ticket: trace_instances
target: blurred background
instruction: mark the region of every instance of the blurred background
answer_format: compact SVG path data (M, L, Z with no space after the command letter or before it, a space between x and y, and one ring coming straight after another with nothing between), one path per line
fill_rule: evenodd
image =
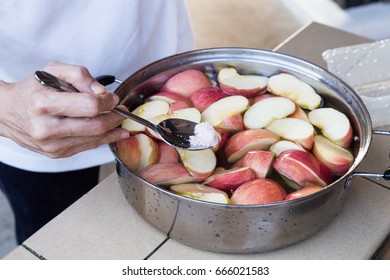
M286 39L310 22L315 21L376 40L390 38L390 1L355 0L240 0L185 0L187 5L194 32L196 48L223 47L245 47L272 50ZM0 259L17 246L14 235L14 225L13 216L6 199L0 190ZM102 179L114 170L112 165L108 165L101 174Z

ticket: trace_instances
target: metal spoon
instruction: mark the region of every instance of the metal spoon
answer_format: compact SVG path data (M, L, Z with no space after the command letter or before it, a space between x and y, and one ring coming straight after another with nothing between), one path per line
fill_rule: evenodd
M161 139L168 144L174 147L190 150L202 150L212 147L204 146L197 146L191 145L190 138L191 136L195 136L195 127L198 123L182 119L173 118L164 120L156 125L136 115L116 107L111 111L120 115L133 120L151 129L162 138ZM42 85L64 92L80 92L69 83L54 76L44 71L35 71L35 77Z

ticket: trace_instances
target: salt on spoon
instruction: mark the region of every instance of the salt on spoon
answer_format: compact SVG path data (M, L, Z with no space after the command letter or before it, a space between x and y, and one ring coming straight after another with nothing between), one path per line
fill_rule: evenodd
M190 136L189 139L191 148L192 147L214 147L219 143L220 139L219 135L217 134L212 125L211 125L207 122L201 122L196 125L194 131L195 134Z

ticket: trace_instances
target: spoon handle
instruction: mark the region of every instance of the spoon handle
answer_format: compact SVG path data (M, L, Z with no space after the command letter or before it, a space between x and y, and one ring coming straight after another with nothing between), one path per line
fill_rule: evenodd
M44 71L35 71L35 78L43 85L52 88L56 89L63 92L80 92L76 88L69 83L54 76ZM156 125L136 115L121 109L122 108L115 107L111 111L120 115L124 117L129 118L139 123L152 129L152 130L156 130Z

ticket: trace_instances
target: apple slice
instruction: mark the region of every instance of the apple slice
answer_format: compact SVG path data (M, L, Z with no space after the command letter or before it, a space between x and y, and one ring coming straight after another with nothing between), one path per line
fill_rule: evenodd
M291 200L299 198L310 195L323 189L323 187L319 186L307 186L309 187L305 187L299 190L297 190L287 195L284 200Z
M280 137L276 134L268 130L264 129L250 129L242 131L235 134L228 139L225 145L224 150L227 161L231 163L235 162L241 158L250 151L255 150L268 150L271 145L276 142L280 140Z
M265 204L277 202L282 201L286 197L287 193L280 185L271 179L260 178L249 181L245 183L235 190L231 198L231 204Z
M210 187L199 184L193 183L189 183L185 184L173 185L169 188L176 193L187 197L204 201L215 203L229 204L230 200L227 194L220 190Z
M160 155L158 162L159 163L175 163L179 162L179 155L175 147L172 146L164 142L158 142L159 147Z
M191 182L195 182L195 180L189 173L182 163L155 163L139 171L139 176L145 180L153 184L160 186L165 186L169 185L187 183Z
M214 128L216 133L219 135L220 140L217 146L216 146L210 149L214 150L212 151L215 153L223 148L227 141L229 137L229 132L223 129L218 128Z
M336 144L323 136L317 135L314 139L314 143L312 151L313 155L326 166L327 166L331 173L335 175L340 176L344 175L349 169L352 165L354 161L354 157L351 152L344 148Z
M317 108L322 104L322 99L320 95L308 84L299 79L292 75L284 73L273 75L274 76L269 77L267 87L269 92L273 93L280 96L286 97L290 99L300 106L305 109L312 110Z
M186 108L193 107L192 103L188 98L184 97L183 96L176 93L168 92L160 92L158 93L153 95L148 99L151 100L162 100L170 104L170 108L169 109L168 114L171 114L177 110L178 110Z
M237 114L230 116L221 121L221 122L217 127L225 130L232 133L236 133L236 132L244 130L245 128L242 114Z
M132 113L138 116L147 120L151 119L159 115L167 114L169 110L169 105L166 101L158 100L152 100L154 101L147 102L137 107ZM121 127L126 129L132 134L134 134L145 131L145 126L141 124L130 119L126 119L121 122Z
M272 170L272 161L273 163L275 157L274 153L270 151L258 150L256 151L251 151L246 154L242 159L242 165L248 167L249 167L255 172L256 178L264 178L268 176Z
M266 126L276 119L280 119L285 117L293 113L296 108L296 104L292 101L286 98L282 97L276 97L272 98L267 98L260 100L255 103L245 112L244 117L244 126L250 129L257 128L262 128Z
M141 152L141 157L140 155L137 171L138 171L150 165L158 162L160 154L159 151L159 147L156 141L154 140L150 137L144 134L141 133L136 135L133 137L137 138L139 144L139 148Z
M188 171L197 181L201 181L205 179L211 175L216 167L217 162L216 157L214 153L211 149L200 150L194 151L191 150L177 149L181 160L185 167Z
M217 101L213 103L202 112L202 121L205 121L209 123L213 126L217 126L225 119L231 116L242 113L249 107L249 101L246 97L242 96L228 96Z
M178 73L173 76L167 80L161 89L161 91L166 91L176 93L183 96L188 98L195 92L202 88L211 87L212 83L207 75L201 71L193 69L189 69Z
M229 96L222 91L222 90L217 87L206 87L208 88L203 88L193 93L189 98L195 108L196 108L201 112L202 112L213 103L223 98Z
M285 179L288 185L295 189L301 189L299 188L315 185L324 187L333 182L333 178L328 168L311 154L311 153L307 151L293 150L288 150L281 153L276 159L273 164L273 168Z
M141 156L141 152L139 143L138 138L134 136L130 136L129 138L116 142L115 145L117 152L118 156L127 167L135 173L138 169L139 164Z
M281 153L288 150L298 150L305 151L305 149L300 145L291 141L286 140L282 140L275 143L270 147L270 151L272 151L276 156L276 157L280 155L280 153Z
M296 108L294 112L295 113L293 113L287 117L291 118L295 118L300 119L305 121L310 122L308 118L307 113L297 104L295 104Z
M220 70L217 76L218 83L222 91L231 95L241 95L249 97L264 93L266 91L267 85L268 77L263 76L259 75L240 75L235 68L229 67Z
M293 118L286 118L282 119L278 119L271 122L266 128L267 129L279 135L281 138L295 142L299 144L303 147L309 150L311 149L313 144L315 131L313 125L305 121L299 119Z
M249 167L239 167L226 170L222 169L217 171L207 178L204 183L209 186L227 192L234 190L244 183L250 180L255 179L255 174L253 170Z
M353 132L352 127L349 120L346 115L335 109L331 108L320 108L309 112L308 117L312 124L320 129L323 135L338 145L345 148L349 147L352 141L353 136Z

